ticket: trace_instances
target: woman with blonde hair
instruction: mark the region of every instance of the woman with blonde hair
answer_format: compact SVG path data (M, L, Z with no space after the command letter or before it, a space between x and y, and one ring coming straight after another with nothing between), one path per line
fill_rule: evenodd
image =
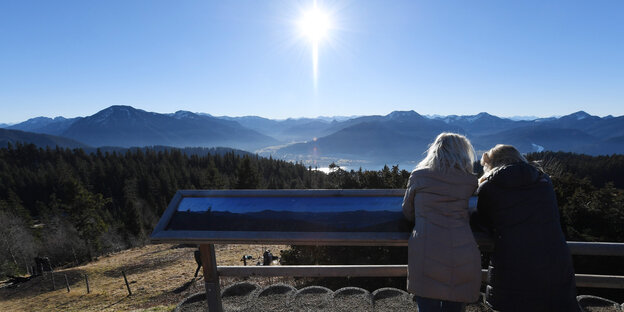
M506 165L516 163L529 163L526 159L514 146L508 145L498 144L493 148L483 154L480 162L483 167L484 173L482 177L479 180L480 183L484 182L490 175L496 172L496 171L492 169L501 168Z
M580 311L577 302L573 267L569 250L561 227L555 193L550 178L540 169L527 161L514 146L499 144L482 155L481 163L484 167L484 174L478 189L478 200L476 222L489 231L495 243L494 251L491 256L488 272L488 285L486 289L486 303L496 311Z
M481 280L480 254L469 225L468 201L477 187L477 179L473 174L474 150L469 140L464 136L453 133L441 133L429 147L425 159L420 162L410 176L402 206L405 217L415 224L408 242L408 291L414 294L420 312L439 311L463 311L465 303L474 302L478 299Z

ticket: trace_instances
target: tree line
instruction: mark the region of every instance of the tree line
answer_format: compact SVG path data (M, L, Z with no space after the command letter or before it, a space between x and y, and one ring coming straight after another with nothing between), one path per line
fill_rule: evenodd
M55 266L83 262L103 254L146 243L150 233L176 191L180 189L277 189L336 188L351 189L374 188L405 188L410 171L394 166L385 166L380 170L345 170L332 164L328 174L309 166L227 150L217 150L199 155L176 149L151 148L88 153L80 149L42 148L26 144L18 144L0 148L0 274L22 274L35 256L49 256ZM564 230L569 240L595 241L624 241L624 155L594 157L574 154L545 152L527 155L529 159L540 161L547 172L552 175L559 202ZM284 259L298 263L405 263L404 252L386 248L355 249L312 247L295 247Z

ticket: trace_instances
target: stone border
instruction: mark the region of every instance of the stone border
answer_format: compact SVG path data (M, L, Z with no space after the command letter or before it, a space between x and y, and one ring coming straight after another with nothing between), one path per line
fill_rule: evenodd
M268 292L274 291L275 293L284 294L289 294L292 292L297 292L297 290L294 286L287 284L282 283L278 283L276 284L268 285L260 290L255 294L254 298L262 297L270 295L270 293Z
M362 288L356 287L345 287L335 291L332 296L331 309L330 311L373 311L373 298L370 292ZM354 298L350 304L354 304L359 301L365 303L367 307L359 307L351 306L345 307L341 302L343 298L349 300L348 298Z
M376 307L377 300L400 296L406 299L413 300L412 295L400 289L387 287L375 290L372 294L364 289L356 287L345 287L334 292L330 289L322 286L309 286L298 290L291 285L279 283L260 288L258 284L244 281L233 284L223 289L221 293L224 309L228 311L252 311L259 298L270 295L269 291L278 290L276 294L284 294L283 308L294 310L309 311L348 311L341 305L335 305L336 301L343 297L354 296L354 300L367 303L366 311L377 311L378 309L392 311L383 306ZM619 303L601 297L589 295L580 295L576 298L582 311L586 311L583 305L596 307L611 308L615 311L624 312L624 303ZM191 305L198 302L206 302L205 292L198 292L186 297L174 308L173 312L181 312L185 305ZM324 297L321 304L315 308L302 306L298 302L299 297L307 294L318 294ZM242 304L240 308L227 307L227 298L240 296ZM487 307L484 303L485 296L481 294L480 299L477 303ZM356 308L354 305L349 308ZM405 301L400 299L397 301Z
M286 284L282 283L278 283L267 286L256 292L253 296L253 300L250 306L253 309L257 310L261 308L268 311L276 310L281 311L289 307L290 303L290 299L293 294L297 292L297 289L291 285ZM284 300L280 301L275 301L273 307L264 307L262 306L271 302L263 302L263 298L268 297L271 295L277 295L284 295Z
M206 299L206 293L204 292L199 292L189 296L184 299L175 307L174 312L181 312L184 305L194 303L200 301L205 301Z
M382 297L378 299L384 299L390 297L387 293L392 292L398 293L398 294L394 296L403 296L412 297L412 295L405 291L400 289L389 287L384 287L386 288L381 288L376 290L372 293L373 299L373 300L377 300L378 298L376 297Z
M373 303L373 307L375 311L397 311L402 310L408 308L412 310L416 311L417 307L416 303L413 300L413 296L409 293L403 290L395 288L387 287L375 290L372 294ZM392 300L384 301L384 299L388 299L392 297ZM383 300L384 304L381 304Z
M313 311L317 310L322 311L325 309L329 308L332 302L333 294L334 293L331 289L321 286L309 286L303 288L299 290L291 296L290 300L295 308L299 309L303 311ZM303 296L308 294L312 294L320 296L316 301L320 301L313 307L304 305L305 302L301 302Z
M221 293L222 302L224 310L233 311L245 311L249 309L252 303L256 293L260 290L260 286L258 284L244 281L246 282L238 282L231 285L223 289ZM241 299L236 301L235 297L239 297ZM231 298L233 302L229 302L229 298Z
M607 308L611 307L615 311L622 311L622 306L618 303L611 300L596 296L588 295L577 295L577 301L582 310L586 312L585 306L594 306Z

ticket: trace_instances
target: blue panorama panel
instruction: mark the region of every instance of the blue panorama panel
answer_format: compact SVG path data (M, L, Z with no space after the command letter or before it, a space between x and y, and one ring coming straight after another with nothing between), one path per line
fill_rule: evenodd
M407 232L411 230L411 224L403 217L401 205L403 198L398 196L349 196L309 197L294 196L290 197L184 197L180 203L166 230L227 231L261 231L284 232Z

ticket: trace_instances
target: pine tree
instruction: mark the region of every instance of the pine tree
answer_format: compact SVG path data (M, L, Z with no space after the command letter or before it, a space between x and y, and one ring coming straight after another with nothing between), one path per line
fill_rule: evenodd
M239 165L236 171L236 179L237 177L236 188L239 189L255 189L259 187L260 183L260 177L255 163L252 164L250 157L246 156L239 162Z

